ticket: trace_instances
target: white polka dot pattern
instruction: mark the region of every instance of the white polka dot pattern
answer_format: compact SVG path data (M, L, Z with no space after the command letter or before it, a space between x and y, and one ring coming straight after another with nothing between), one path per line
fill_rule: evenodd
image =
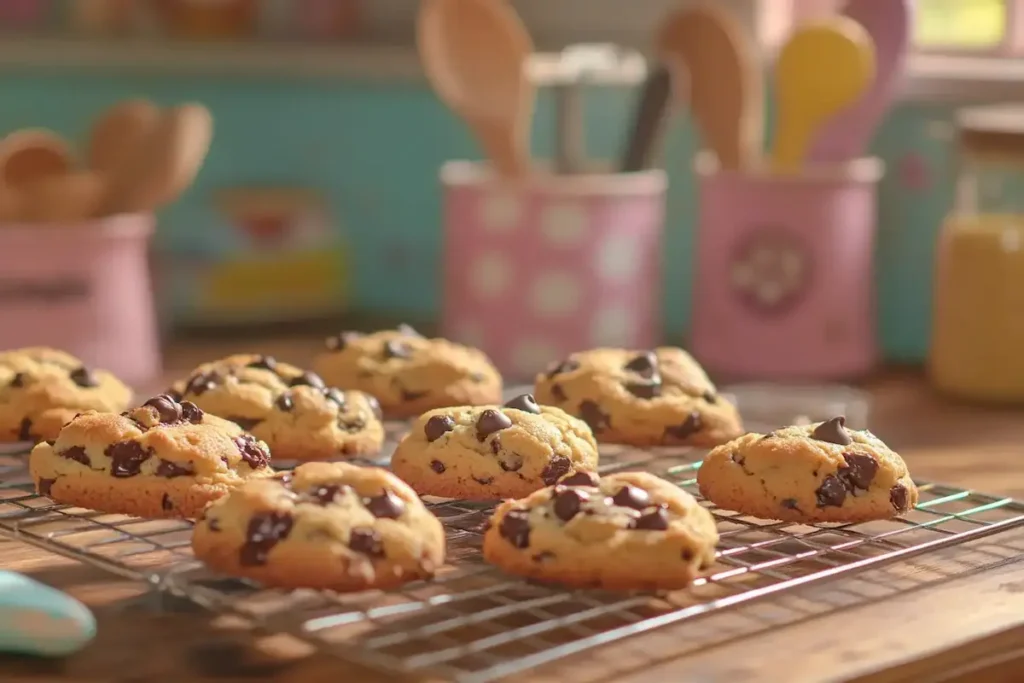
M523 211L522 201L512 191L495 188L481 197L479 211L479 224L485 230L492 233L512 233L518 229L522 219Z
M499 297L506 291L510 284L513 276L511 263L506 256L499 252L485 252L476 257L469 267L469 285L476 297L483 299L490 299Z
M578 245L584 241L588 227L586 207L573 203L564 202L550 205L545 208L540 217L540 230L545 240L549 245L557 247L568 247Z
M574 313L579 309L582 297L582 287L576 276L567 272L550 272L539 275L530 288L530 302L532 310L537 314L546 317L558 317Z
M515 346L512 351L511 360L514 369L524 377L531 376L541 371L552 361L560 357L559 349L556 345L552 344L541 338L526 338Z
M634 317L632 311L624 306L610 306L595 313L592 319L590 330L591 345L596 347L603 346L613 347L630 346L632 341L632 336L630 328L634 323Z
M636 241L627 234L623 234L612 238L606 239L597 252L596 269L599 276L608 281L619 282L630 280L640 267L640 256Z

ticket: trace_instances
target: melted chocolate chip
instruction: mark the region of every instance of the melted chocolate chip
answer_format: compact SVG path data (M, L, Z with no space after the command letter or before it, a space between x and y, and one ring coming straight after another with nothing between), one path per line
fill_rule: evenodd
M554 484L571 470L571 461L566 456L554 456L549 462L542 472L541 477L545 484L550 486Z
M633 528L639 530L643 530L662 531L668 529L669 523L667 512L664 507L659 507L644 514L636 519Z
M446 469L445 465L440 461L435 459L430 462L430 467L435 473L440 474L444 473Z
M235 423L244 430L250 431L264 421L258 418L251 418L240 416L231 416L226 418Z
M325 390L324 395L328 401L335 403L339 408L343 408L346 405L347 401L345 394L341 390L334 388L329 388Z
M780 501L781 506L786 509L799 511L797 500L793 498L787 498Z
M877 461L871 455L860 453L844 453L843 457L846 464L838 469L837 474L849 491L862 490L868 490L879 468Z
M384 550L381 538L376 530L369 528L355 528L351 530L349 540L349 548L354 551L372 557L384 557Z
M492 484L495 478L490 476L484 477L480 477L472 476L473 480L477 483L484 486Z
M444 415L434 415L424 424L424 433L428 442L432 442L438 439L455 428L455 421L450 416Z
M638 510L642 510L651 505L649 495L644 489L629 485L625 485L616 492L612 497L612 504L619 506Z
M574 518L580 511L584 502L589 501L589 495L577 489L571 488L565 488L556 491L553 497L553 511L556 517L561 520L566 522Z
M335 351L339 351L344 350L349 344L363 336L356 332L346 331L325 339L325 346L328 350Z
M188 476L194 474L194 469L190 463L180 464L161 459L155 472L156 475L167 478L174 478L184 476Z
M218 374L214 372L196 374L188 382L185 389L185 394L201 395L207 391L215 389L222 381L222 377Z
M239 561L242 566L256 566L265 564L269 553L273 547L286 538L292 529L294 520L290 514L271 512L252 516L247 527L246 540L241 549Z
M664 434L667 439L678 440L685 440L701 430L702 424L700 413L693 410L681 424L674 426L666 427Z
M841 507L847 495L847 489L843 482L835 475L827 475L823 480L821 484L815 492L818 507Z
M171 511L175 508L173 502L167 493L162 496L161 505L162 510L167 511Z
M275 358L271 356L259 356L248 364L246 367L267 370L273 372L277 372L278 364Z
M410 358L412 353L408 346L403 342L396 340L389 340L382 346L382 351L384 359L403 359Z
M476 432L478 440L483 441L492 434L511 427L513 423L509 417L500 411L493 409L487 409L482 412L479 417L476 424Z
M604 412L598 404L592 400L587 399L581 402L579 406L579 417L590 427L593 432L598 433L610 427L610 416Z
M290 381L290 386L294 387L303 386L309 386L321 390L325 390L326 386L322 378L312 372L305 372Z
M498 464L502 470L508 472L517 472L523 467L523 457L514 453L506 453L498 457Z
M339 427L345 431L354 434L359 432L366 428L367 422L364 416L361 414L353 417L347 417L339 418L338 423Z
M384 519L397 519L405 512L406 508L405 502L393 492L389 490L385 490L382 494L363 500L364 504L367 509L374 517Z
M551 364L548 368L546 373L548 377L553 377L557 375L571 372L579 369L580 365L578 361L571 359L567 359L562 361Z
M530 527L528 512L521 510L510 510L503 518L498 530L500 536L506 540L515 547L521 549L528 547L529 543Z
M890 502L894 509L899 512L903 512L907 510L909 505L909 494L907 488L902 484L895 484L890 490Z
M73 446L57 454L62 457L79 463L87 467L91 467L91 460L84 447L80 446Z
M533 414L541 414L541 410L535 398L532 394L527 393L517 396L506 403L504 407L514 409Z
M652 352L649 351L636 356L625 364L624 368L629 371L639 374L641 377L652 378L657 374L658 362L657 356Z
M217 532L221 531L221 527L219 521L214 518L209 518L205 521L210 531Z
M380 404L377 398L371 395L365 395L367 401L370 407L372 413L374 417L379 421L382 417L382 409Z
M141 465L151 456L151 452L135 441L120 441L112 444L105 449L105 454L111 458L111 476L118 478L125 478L139 475L141 471Z
M596 475L592 473L584 471L578 471L570 475L559 480L558 484L565 486L581 486L596 487L598 484L598 479Z
M21 441L34 441L35 439L31 432L32 426L32 422L30 418L26 417L21 420L19 425L18 438Z
M486 378L485 373L477 372L472 372L469 377L470 380L475 383L482 383Z
M84 388L94 388L100 385L93 372L84 366L80 366L69 373L70 379L78 386Z
M27 377L26 373L18 372L11 379L8 386L15 388L19 388L24 387Z
M562 386L558 384L552 384L550 388L550 392L554 400L558 402L564 402L568 400L568 397L564 390Z
M283 412L290 412L294 407L294 402L290 394L285 393L278 396L275 400L274 404L277 409Z
M844 446L852 443L852 439L844 427L845 423L845 417L839 416L824 422L817 426L811 433L811 437L817 440Z
M182 408L180 404L169 395L163 394L146 401L143 405L154 409L157 414L159 421L164 424L173 424L179 422L182 417Z
M40 478L37 482L37 492L43 496L49 496L56 479Z
M400 390L400 397L402 401L409 402L418 400L426 396L430 393L429 390L416 391L401 387Z
M662 391L662 385L660 377L657 376L646 382L630 382L623 385L625 389L631 393L635 397L646 400L652 399L661 395Z
M337 485L322 485L310 491L307 495L315 500L322 505L326 505L332 503L341 491L342 492L344 487Z
M708 403L713 404L717 403L718 398L715 392L709 390L704 392L703 392L702 396L704 400Z
M181 405L182 418L186 421L193 424L201 424L205 413L200 408L190 401L182 401L180 405Z
M250 434L242 434L235 438L234 442L239 450L242 460L248 464L252 469L259 469L267 466L270 459L270 455L263 444Z

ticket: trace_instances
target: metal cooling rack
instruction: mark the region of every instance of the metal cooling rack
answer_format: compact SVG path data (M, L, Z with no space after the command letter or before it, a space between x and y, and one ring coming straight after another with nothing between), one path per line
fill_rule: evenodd
M399 590L350 594L265 590L248 582L214 576L195 560L190 551L190 522L145 520L56 505L34 493L23 455L0 456L0 533L96 566L124 577L143 580L213 610L242 616L264 631L291 634L343 658L393 673L429 675L461 683L484 683L626 637L803 586L956 545L1024 525L1024 505L1013 500L937 484L922 484L918 508L898 519L873 523L813 526L760 520L719 509L702 500L716 518L721 536L717 564L687 590L657 595L571 590L519 580L481 562L482 526L492 507L459 501L427 502L447 527L450 563L432 581L411 583ZM694 479L703 452L682 449L650 451L614 447L602 449L603 472L641 469L660 474L699 497Z

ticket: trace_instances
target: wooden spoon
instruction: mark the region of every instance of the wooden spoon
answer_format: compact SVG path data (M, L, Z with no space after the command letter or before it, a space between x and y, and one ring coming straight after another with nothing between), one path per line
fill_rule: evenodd
M716 153L721 168L729 170L756 166L762 154L764 115L764 85L755 47L742 27L730 13L708 2L675 12L660 27L656 42L658 55L667 63L676 61L687 69L689 82L689 104L705 142Z
M803 163L814 135L833 116L856 101L867 90L875 76L875 56L873 43L865 28L846 16L834 16L827 19L803 26L789 38L779 53L775 69L778 118L772 164L779 172L796 172Z
M102 209L105 214L154 211L175 200L194 179L207 155L212 138L213 128L212 114L200 104L185 104L162 112L152 130L140 140L136 147L111 174L110 188Z
M470 126L498 173L508 178L525 175L530 169L529 135L536 91L528 79L527 63L533 49L530 37L511 5L504 0L425 0L421 6L417 28L418 48L428 79L438 96Z
M138 99L119 102L108 109L95 121L88 140L86 161L90 168L103 173L113 172L140 143L149 132L153 129L160 117L160 109L150 101Z
M0 140L0 183L9 188L15 188L41 179L68 173L72 166L72 155L68 143L54 132L43 129L23 129L12 133Z
M40 178L19 188L16 197L16 205L17 219L25 222L46 223L75 223L95 216L107 194L107 180L103 175L91 170L83 170Z

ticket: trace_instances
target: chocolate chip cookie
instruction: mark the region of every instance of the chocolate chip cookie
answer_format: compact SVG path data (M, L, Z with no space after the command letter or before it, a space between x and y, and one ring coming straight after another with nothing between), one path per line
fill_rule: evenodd
M535 394L542 403L558 406L587 422L599 442L627 444L637 446L679 445L714 446L742 434L741 421L735 406L720 396L703 370L688 353L676 347L661 347L648 351L602 348L576 353L552 366L536 378Z
M105 512L147 517L196 517L207 503L218 498L245 480L272 476L268 447L232 423L205 413L190 401L179 402L165 394L149 400L141 406L123 413L86 412L75 418L62 429L54 442L41 443L34 448L30 457L30 470L38 492L56 502Z
M252 481L209 506L195 527L192 544L195 555L215 571L233 576L249 578L273 587L325 589L347 591L392 587L412 580L430 577L444 562L446 543L442 525L407 485L385 470L346 463L306 463L271 480Z
M380 407L375 398L360 391L343 391L327 386L319 376L268 356L251 354L238 354L199 366L184 380L172 387L172 393L183 399L191 401L204 410L235 423L267 443L278 460L319 460L377 454L381 448L384 438Z
M422 415L399 444L392 458L391 469L420 494L467 500L494 500L510 497L520 497L554 483L565 474L596 471L599 458L596 443L587 425L557 408L538 405L532 395L526 394L513 399L503 406L458 407L433 410Z
M90 410L118 412L127 408L131 400L132 391L109 372L88 368L78 359L64 352L44 347L32 347L0 352L0 443L31 442L55 439L63 426L78 413Z
M803 426L792 426L766 434L751 433L713 449L705 459L698 473L698 485L702 494L719 507L760 518L804 523L833 522L849 523L891 518L909 510L918 502L918 492L902 458L870 432L846 429L844 417L836 417L825 422Z
M465 405L485 405L501 402L503 379L483 352L439 338L425 338L408 326L401 326L396 330L379 331L368 335L351 332L343 332L326 340L326 351L315 358L314 369L332 386L364 391L379 398L386 418L402 418L415 416L435 408Z
M496 509L484 538L483 551L485 559L512 574L574 586L613 589L669 590L686 587L701 570L713 564L718 536L713 516L689 494L674 485L646 472L615 473L601 478L579 474L563 478L557 485L542 489L521 500L506 500Z

